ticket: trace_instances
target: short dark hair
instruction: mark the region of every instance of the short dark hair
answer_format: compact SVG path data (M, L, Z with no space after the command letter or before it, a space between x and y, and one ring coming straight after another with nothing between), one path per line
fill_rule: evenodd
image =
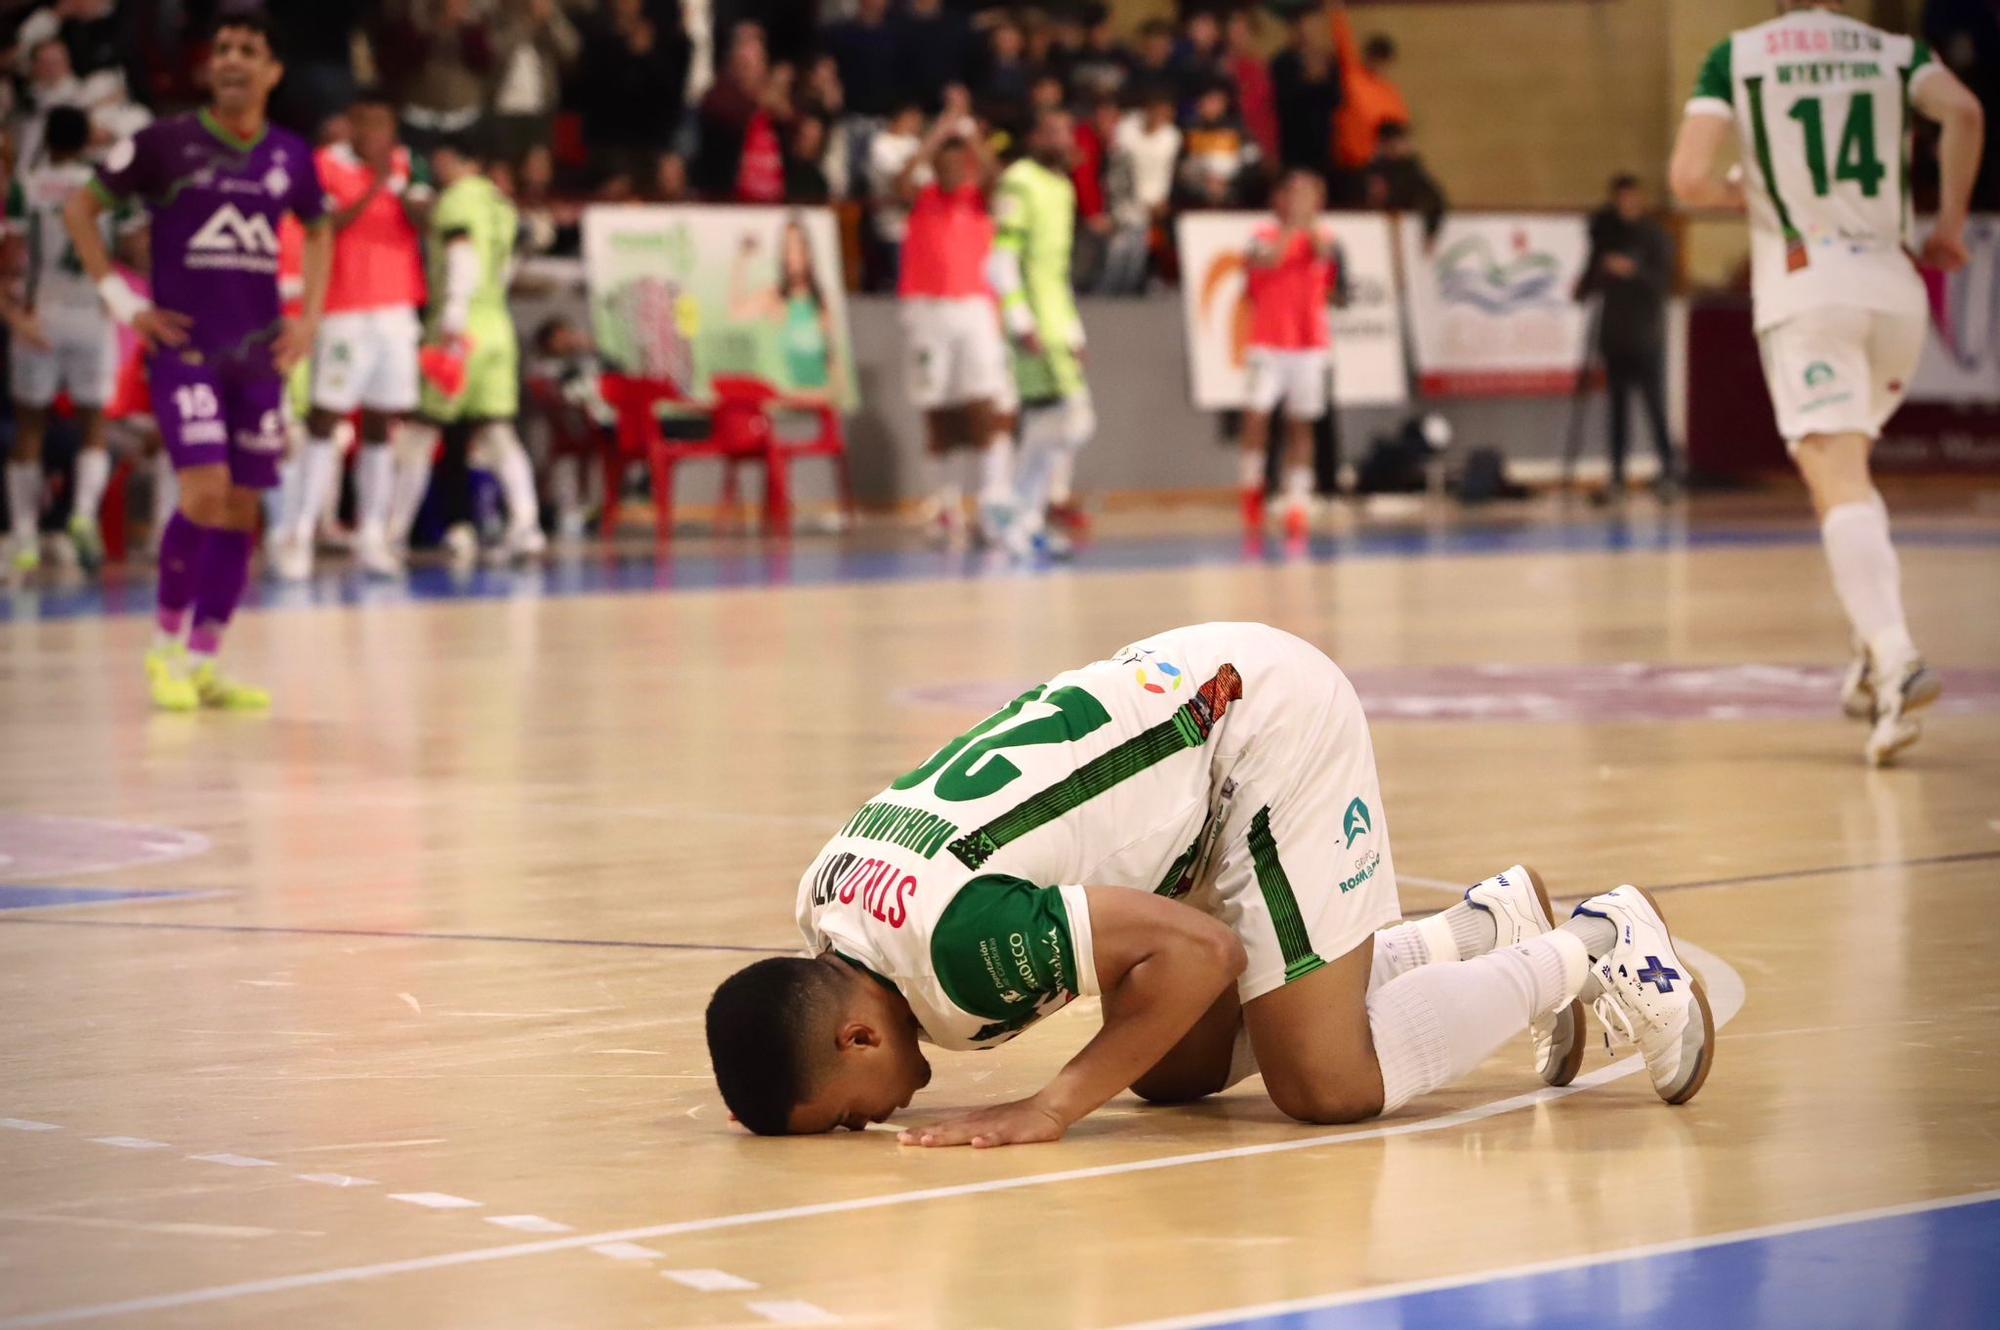
M354 92L348 103L348 109L365 106L386 108L394 114L398 111L398 102L382 85L364 85Z
M1365 59L1375 62L1393 61L1397 54L1397 47L1391 38L1383 34L1376 34L1369 37L1364 44L1363 53Z
M1613 176L1610 182L1610 191L1615 194L1630 189L1641 188L1642 182L1637 175L1629 172L1622 172Z
M842 976L824 962L800 957L772 957L757 961L726 979L716 990L705 1012L707 1041L718 1088L728 1108L749 1131L768 1136L789 1134L791 1110L811 1094L823 1060L831 1051L831 1027L840 997Z
M260 7L239 5L233 7L226 4L209 27L208 39L211 44L226 30L246 31L260 35L273 58L282 59L275 27L267 12Z
M90 134L90 120L81 108L69 105L56 105L47 112L44 133L44 144L49 152L69 156L81 153L88 145Z
M1404 121L1390 120L1382 123L1378 130L1378 144L1390 144L1408 141L1411 137L1410 126Z

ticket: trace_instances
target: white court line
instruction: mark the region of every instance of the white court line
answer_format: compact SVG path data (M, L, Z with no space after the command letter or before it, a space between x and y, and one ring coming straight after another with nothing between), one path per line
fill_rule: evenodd
M757 1301L746 1303L748 1308L764 1319L781 1324L824 1325L838 1323L839 1318L813 1303L796 1300L779 1300L775 1301Z
M187 1156L190 1160L240 1168L275 1167L275 1161L223 1152Z
M44 1132L62 1130L58 1124L11 1118L0 1118L0 1128L26 1132Z
M736 1291L753 1291L761 1287L754 1282L718 1269L698 1268L694 1269L674 1269L662 1271L660 1276L695 1290L705 1292Z
M126 906L159 905L217 899L229 896L229 892L218 890L184 892L168 888L145 890L138 894L116 894L87 899L49 902L42 904L9 907L7 914L39 917L47 911L69 911ZM61 875L77 872L104 872L119 865L110 865L105 868L93 868L80 870L60 869ZM74 890L106 890L102 888L78 887ZM51 889L72 889L58 884Z
M532 1214L485 1217L485 1222L515 1231L550 1234L573 1232L573 1226Z
M442 1210L476 1208L483 1206L481 1202L444 1193L429 1192L390 1194L389 1199L426 1208Z
M338 1173L300 1173L293 1175L297 1180L320 1185L338 1187L377 1186L374 1180L351 1176Z
M224 1301L253 1296L589 1247L599 1244L714 1231L1131 1174L1447 1130L1561 1099L1620 1079L1642 1070L1643 1060L1635 1054L1579 1078L1567 1087L1546 1087L1444 1115L1361 1130L1296 1136L1280 1141L1014 1177L698 1219L274 1277L52 1311L0 1320L0 1330L19 1330ZM1678 950L1700 970L1719 1029L1742 1009L1746 993L1741 977L1727 962L1702 948L1677 940Z
M107 1136L96 1138L90 1138L91 1143L99 1144L116 1148L136 1150L150 1150L167 1148L166 1143L149 1139L124 1136Z
M1538 1275L1812 1231L2000 1200L2000 1189L1933 1200L1844 1213L1532 1263L1504 1266L1481 1271L1358 1289L1337 1294L1216 1310L1212 1312L1121 1325L1115 1330L1200 1330L1291 1313L1361 1304L1527 1276Z
M665 1253L633 1242L617 1241L594 1244L588 1249L593 1252L620 1261L650 1261L664 1258Z

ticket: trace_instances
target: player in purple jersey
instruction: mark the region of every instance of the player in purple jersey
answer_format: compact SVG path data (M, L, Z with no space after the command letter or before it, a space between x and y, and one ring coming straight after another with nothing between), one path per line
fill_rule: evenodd
M112 313L145 340L154 413L178 474L181 501L161 540L157 637L145 660L155 706L168 710L266 708L268 694L222 675L215 660L221 637L245 589L261 491L275 486L285 439L281 406L283 374L313 346L330 273L332 240L312 151L302 138L267 123L266 102L284 72L261 14L219 19L208 62L211 103L202 111L156 122L107 158L91 188L74 195L65 214L75 251ZM98 216L121 201L144 206L150 215L153 299L147 302L115 273L99 234ZM304 312L285 320L280 303L278 224L288 211L306 224Z

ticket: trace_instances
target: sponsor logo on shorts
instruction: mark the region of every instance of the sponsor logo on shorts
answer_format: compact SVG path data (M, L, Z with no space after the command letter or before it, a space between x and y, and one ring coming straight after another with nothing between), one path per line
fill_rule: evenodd
M1360 860L1356 873L1339 883L1339 889L1342 894L1349 892L1371 880L1378 871L1380 863L1380 853L1371 849Z
M1807 387L1816 387L1835 378L1835 371L1831 365L1824 361L1814 361L1807 366L1804 372L1804 382Z
M188 445L226 444L228 438L226 425L221 420L198 420L185 423L181 430L181 441Z
M1369 808L1363 800L1357 797L1351 801L1346 810L1343 823L1346 847L1350 848L1359 837L1372 831L1372 820Z

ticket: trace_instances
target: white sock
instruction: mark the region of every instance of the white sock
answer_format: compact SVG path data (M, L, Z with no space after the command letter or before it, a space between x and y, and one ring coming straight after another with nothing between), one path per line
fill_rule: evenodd
M393 445L396 469L387 532L393 543L406 544L427 491L438 441L438 433L428 426L406 424L397 431Z
M1392 1112L1414 1098L1457 1081L1475 1069L1505 1041L1525 1029L1532 1020L1572 1000L1583 984L1590 963L1584 945L1575 935L1558 930L1459 964L1427 965L1407 972L1368 995L1367 1004L1373 1040L1384 1087L1384 1113Z
M1414 921L1378 931L1374 936L1374 952L1369 985L1370 992L1407 971L1429 964L1444 964L1475 958L1492 951L1497 942L1497 927L1489 913L1462 900L1442 912Z
M962 518L964 489L958 478L958 468L954 450L929 455L928 467L932 477L931 489L936 503L946 521L955 524Z
M1899 561L1891 540L1887 511L1878 493L1867 500L1842 504L1829 511L1822 522L1822 538L1835 589L1859 638L1868 645L1879 676L1889 679L1917 654L1906 624L1901 597Z
M1071 503L1075 453L1071 447L1065 446L1058 449L1051 460L1048 487L1048 503L1054 506L1065 506Z
M582 459L573 454L556 457L551 466L551 495L561 526L580 524L583 514Z
M385 537L394 496L396 464L393 450L387 443L377 444L363 443L356 463L357 513L360 529L364 535L379 538Z
M538 499L532 463L516 432L508 424L488 425L485 430L494 472L500 484L507 505L510 531L521 532L538 527L540 520Z
M1292 466L1285 473L1285 491L1288 504L1293 507L1304 507L1308 505L1312 497L1315 474L1310 466Z
M1239 454L1238 480L1240 488L1262 492L1265 486L1266 470L1265 459L1261 454L1244 449Z
M1004 505L1011 503L1015 454L1013 436L1003 432L996 434L979 455L979 492L981 504Z
M297 507L287 505L284 517L288 524L288 534L295 540L309 540L334 492L338 480L339 454L334 440L311 438L306 441L298 460Z
M42 475L41 462L10 462L6 468L6 486L11 532L15 541L24 544L35 541L38 537Z
M75 490L73 511L90 522L96 523L112 469L108 449L95 447L80 450L75 461Z

